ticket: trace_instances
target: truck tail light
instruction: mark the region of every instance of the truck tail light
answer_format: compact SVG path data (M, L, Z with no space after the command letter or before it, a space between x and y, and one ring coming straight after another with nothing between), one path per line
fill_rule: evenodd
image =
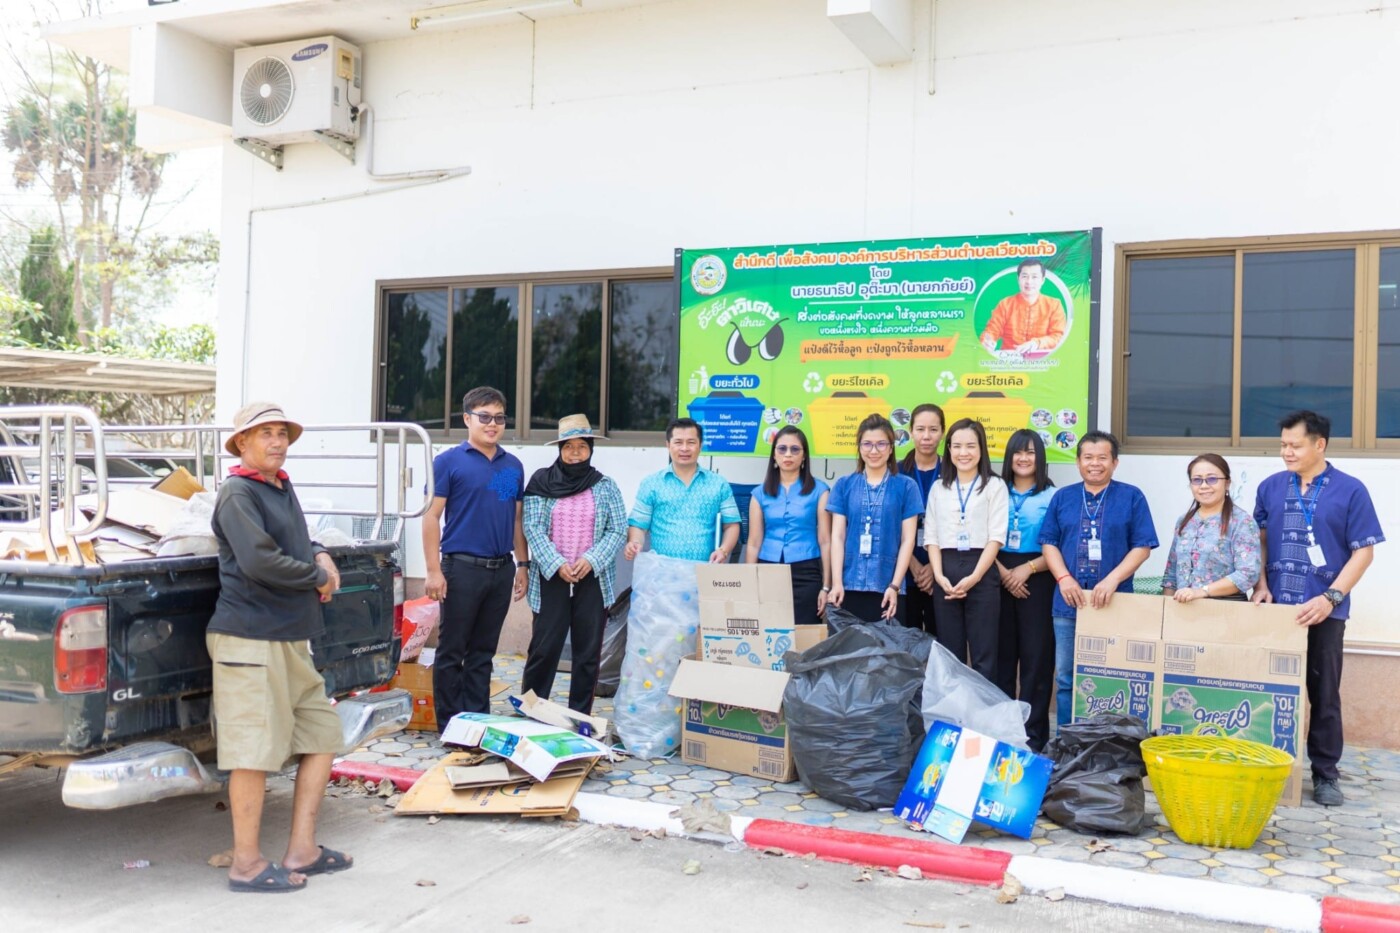
M104 606L89 606L68 610L60 616L55 633L54 648L54 669L55 689L62 694L84 693L105 690L107 683L107 612Z
M393 638L402 640L403 634L405 591L404 579L402 573L396 573L393 578Z

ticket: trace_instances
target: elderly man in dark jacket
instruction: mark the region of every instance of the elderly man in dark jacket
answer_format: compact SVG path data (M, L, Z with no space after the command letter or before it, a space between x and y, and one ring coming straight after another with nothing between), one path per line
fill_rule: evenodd
M283 463L303 427L287 418L278 404L257 401L239 411L225 449L241 458L219 489L212 525L218 542L221 591L206 639L214 667L214 716L219 768L232 772L228 788L235 841L228 887L239 892L288 892L305 888L307 876L351 868L350 857L315 843L315 819L342 735L339 719L327 697L324 681L312 662L309 640L323 631L322 606L339 586L339 576L330 554L310 540L305 518ZM261 856L259 837L267 771L277 771L293 755L300 755L289 843L280 865Z

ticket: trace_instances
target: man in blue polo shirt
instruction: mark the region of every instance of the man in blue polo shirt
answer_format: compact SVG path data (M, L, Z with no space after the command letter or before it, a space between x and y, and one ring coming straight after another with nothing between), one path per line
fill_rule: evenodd
M506 421L504 393L490 387L477 387L463 397L463 417L468 433L467 441L438 455L434 461L434 496L422 522L423 549L427 568L425 595L442 601L439 640L433 671L436 719L440 731L457 712L489 713L489 682L500 632L511 602L523 597L527 584L528 552L522 527L523 467L518 458L499 447Z
M1254 514L1260 529L1264 573L1252 594L1253 601L1297 605L1297 623L1308 627L1306 683L1311 711L1307 744L1312 773L1314 801L1326 807L1342 805L1338 766L1344 743L1340 691L1345 625L1350 609L1349 595L1373 560L1374 545L1386 540L1368 492L1362 483L1325 460L1330 434L1330 419L1307 410L1290 413L1281 420L1281 455L1286 468L1259 483Z
M1052 610L1055 642L1057 724L1063 726L1071 720L1072 708L1073 663L1077 609L1085 607L1103 608L1115 592L1132 592L1133 575L1158 544L1147 500L1137 487L1111 479L1118 465L1118 440L1110 433L1092 430L1079 439L1076 462L1083 482L1060 488L1051 500L1039 536L1045 561L1057 584Z
M651 535L651 550L663 556L715 563L726 563L738 542L741 518L729 482L718 474L697 467L703 439L703 427L689 417L672 420L666 430L667 447L671 462L667 468L643 479L629 520L628 540L624 550L625 557L631 561L640 552L647 533ZM720 544L716 548L714 530L717 515L723 528Z

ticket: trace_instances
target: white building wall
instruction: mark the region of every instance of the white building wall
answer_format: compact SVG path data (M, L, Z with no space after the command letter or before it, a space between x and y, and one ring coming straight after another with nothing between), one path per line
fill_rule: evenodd
M1400 178L1382 159L1400 147L1400 125L1385 116L1393 109L1393 50L1400 46L1398 0L1060 0L939 0L930 61L929 2L915 0L915 61L876 68L827 20L822 0L677 0L621 10L457 31L435 30L365 46L365 95L374 112L374 170L384 173L471 165L471 175L407 190L371 178L322 146L292 146L280 175L233 147L225 155L224 267L219 286L220 416L226 420L249 397L281 398L308 422L364 421L372 414L375 281L382 279L671 265L674 247L1104 228L1099 426L1109 426L1114 243L1175 238L1399 228ZM1353 640L1399 642L1388 608L1400 566L1400 494L1394 491L1395 460L1356 457L1339 461L1369 484L1390 538L1356 598ZM1129 456L1118 477L1146 488L1164 541L1187 498L1183 457ZM640 476L665 462L661 450L600 449L597 461L631 492ZM1277 460L1235 457L1236 477L1247 474L1244 502ZM761 462L717 460L731 479L754 481ZM544 451L522 451L528 468L545 463ZM1160 569L1165 547L1147 567Z

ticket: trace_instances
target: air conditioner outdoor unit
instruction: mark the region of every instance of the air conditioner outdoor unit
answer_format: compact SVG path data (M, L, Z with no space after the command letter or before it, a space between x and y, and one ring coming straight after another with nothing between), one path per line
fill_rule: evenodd
M336 140L353 143L359 137L359 122L351 118L361 101L362 57L358 48L334 36L328 36L234 50L234 63L232 135L236 141L253 141L275 149L291 143Z

